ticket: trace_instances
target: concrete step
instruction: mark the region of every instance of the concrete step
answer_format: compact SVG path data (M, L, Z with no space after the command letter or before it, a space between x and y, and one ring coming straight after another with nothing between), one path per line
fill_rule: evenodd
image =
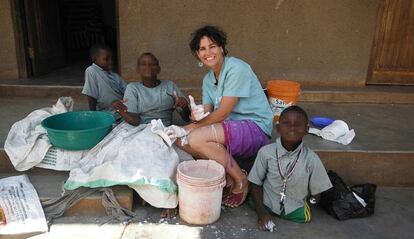
M414 116L414 104L381 104L341 103L315 103L299 102L299 105L305 109L309 116L327 116L336 119L341 119L347 122L350 128L355 130L356 136L350 145L344 145L324 140L317 136L307 135L304 140L307 145L319 154L327 169L332 169L343 175L344 179L353 184L371 182L383 186L414 186L414 179L410 170L414 167L414 126L411 121ZM12 98L8 99L0 97L0 145L3 145L12 124L23 118L32 111L52 104L57 100L50 98ZM13 169L4 151L0 149L0 172L8 172ZM85 101L80 101L79 109L87 107ZM272 135L273 142L278 136L275 128Z
M342 150L314 149L321 159L327 170L333 170L343 177L345 181L351 184L359 184L368 182L377 184L379 186L410 187L414 187L414 178L412 175L412 169L414 166L414 151L382 151ZM67 178L67 173L39 168L33 168L27 172L32 175L43 176L45 181L52 182L48 187L58 191L62 188L63 183ZM6 175L17 174L7 155L3 149L0 149L0 178ZM87 198L84 202L80 203L79 208L85 206L85 210L89 210L100 212L104 212L100 202L100 196ZM132 207L132 190L128 188L124 188L119 192L122 197L118 199L123 202L128 208ZM312 146L312 140L307 136L305 143Z
M3 156L0 160L0 164L2 167L0 170L0 178L3 178L11 176L26 174L30 180L37 192L41 201L45 201L51 199L55 199L61 197L63 190L63 185L69 176L69 172L56 171L39 168L35 168L22 172L15 171L14 168L10 169L10 164L7 169L2 164L9 164L4 157L4 153L2 153ZM103 215L106 213L102 203L101 194L98 192L84 198L65 212L64 216L95 214ZM116 186L112 188L116 198L121 206L130 210L132 210L133 204L133 190L126 186Z
M298 102L303 102L348 103L364 103L387 104L414 104L414 86L406 86L402 87L396 86L369 86L361 88L324 88L320 89L308 88L303 88ZM81 93L82 89L82 86L61 85L37 85L0 83L0 96L5 97L42 97L40 98L47 97L57 98L61 96L71 96L76 99L84 97ZM201 100L201 90L200 86L185 85L179 85L185 95L193 95L199 103Z

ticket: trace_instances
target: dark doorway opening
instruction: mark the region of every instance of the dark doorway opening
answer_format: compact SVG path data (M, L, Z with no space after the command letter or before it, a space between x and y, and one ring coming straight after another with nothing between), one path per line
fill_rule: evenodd
M82 85L84 78L84 71L91 63L89 55L89 50L91 46L97 43L103 43L108 45L113 50L114 62L114 68L117 68L117 31L116 8L115 0L32 0L28 1L22 0L16 0L18 14L20 26L20 37L23 44L28 82L35 84Z

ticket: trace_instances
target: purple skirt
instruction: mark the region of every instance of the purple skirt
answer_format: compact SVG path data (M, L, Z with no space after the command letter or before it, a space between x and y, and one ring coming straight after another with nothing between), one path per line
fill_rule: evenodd
M270 143L269 136L265 134L257 124L251 120L225 120L222 124L224 131L225 140L225 144L230 155L238 157L250 157L256 154L261 147Z

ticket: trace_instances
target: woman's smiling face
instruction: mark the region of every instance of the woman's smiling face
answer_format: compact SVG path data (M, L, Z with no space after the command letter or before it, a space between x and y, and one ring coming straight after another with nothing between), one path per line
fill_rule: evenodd
M202 63L213 69L220 68L224 61L223 49L214 42L211 39L206 36L204 36L200 41L199 48L197 51L197 56Z

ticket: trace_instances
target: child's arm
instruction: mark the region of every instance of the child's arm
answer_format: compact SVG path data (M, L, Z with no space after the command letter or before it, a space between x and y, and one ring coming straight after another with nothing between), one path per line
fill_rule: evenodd
M96 111L97 99L94 98L90 96L87 96L89 108L89 110L94 111Z
M189 122L190 121L190 117L191 111L189 107L187 106L186 105L183 109L182 107L180 111L178 111L181 117L185 122Z
M189 107L188 102L184 97L178 97L176 94L176 92L174 92L175 102L174 108L176 109L179 108L182 110L177 110L181 117L185 122L189 122L190 121L190 117L191 111Z
M112 102L111 106L117 111L126 122L134 126L138 126L141 120L138 114L136 113L128 112L127 109L128 109L123 103L127 101L126 99L124 100L119 100Z
M174 86L173 94L174 100L174 104L173 108L176 109L180 116L185 122L189 122L190 120L190 119L191 109L190 111L188 100L182 96L177 95L177 91L178 91L180 95L182 95L181 91L179 89L175 84ZM177 108L179 108L182 110L177 110Z
M263 203L263 191L262 186L257 185L253 183L251 183L251 193L253 198L255 202L255 206L256 212L258 216L258 221L260 229L265 230L267 230L266 226L271 220L271 218L269 214L266 210Z

